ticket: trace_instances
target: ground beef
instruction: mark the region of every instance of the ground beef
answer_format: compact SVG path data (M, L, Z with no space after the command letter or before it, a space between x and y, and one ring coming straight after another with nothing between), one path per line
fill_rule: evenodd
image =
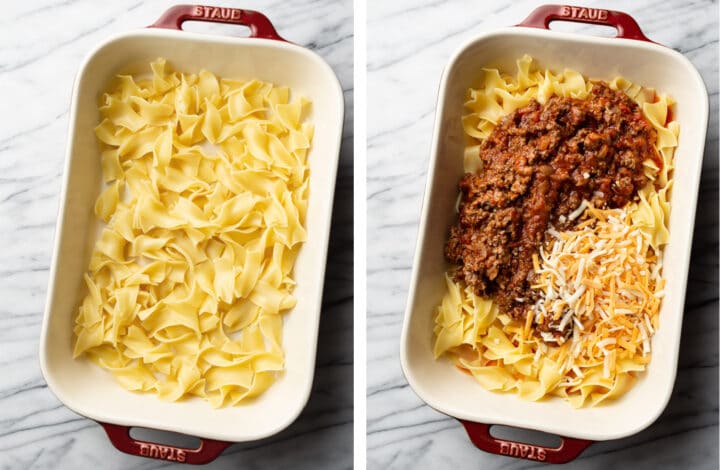
M660 162L655 147L657 133L644 117L639 106L621 91L614 91L603 82L597 82L586 100L551 97L543 107L536 100L505 117L480 147L479 156L483 164L477 174L467 173L458 184L462 194L458 223L451 228L445 256L459 266L454 277L473 287L478 295L494 297L500 310L520 319L535 300L534 290L530 288L533 276L532 255L538 251L550 223L558 229L568 229L575 223L566 218L585 198L598 208L620 208L637 197L637 190L648 182L643 170L643 161L650 159Z

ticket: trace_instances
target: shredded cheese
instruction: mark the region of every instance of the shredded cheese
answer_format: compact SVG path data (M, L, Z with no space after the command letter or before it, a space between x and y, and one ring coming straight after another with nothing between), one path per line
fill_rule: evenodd
M534 287L542 293L533 306L533 317L537 323L548 323L550 331L541 332L542 339L560 344L570 341L569 369L602 363L604 378L613 377L617 357L633 358L639 354L645 356L650 353L650 337L654 332L662 294L662 280L657 265L658 259L650 244L650 237L639 228L632 226L630 213L625 209L597 210L584 201L568 218L574 220L581 216L582 211L591 216L579 223L575 230L561 232L549 231L553 238L552 242L541 249L539 259L534 259L536 278ZM568 337L566 329L571 327L574 333Z

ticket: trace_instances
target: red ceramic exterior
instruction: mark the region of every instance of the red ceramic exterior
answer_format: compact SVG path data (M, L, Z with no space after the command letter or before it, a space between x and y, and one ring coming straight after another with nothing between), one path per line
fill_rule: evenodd
M200 439L201 443L199 448L191 449L162 444L158 444L137 440L131 437L129 433L131 427L106 423L98 423L103 426L112 444L119 450L128 454L187 464L205 464L215 460L224 449L231 445L230 442L205 439Z
M567 21L583 23L604 25L614 27L618 32L617 37L644 41L649 42L654 42L645 36L637 23L630 15L618 11L566 5L544 5L533 10L527 18L517 25L545 29L549 29L549 24L553 21Z
M559 464L571 461L581 454L593 441L573 438L561 437L562 443L558 448L550 448L493 438L488 431L492 425L459 420L465 428L473 444L480 449L491 453L530 460ZM653 42L644 35L638 24L630 15L618 11L566 5L544 5L533 10L527 18L516 26L520 26L547 29L552 21L569 21L583 23L607 25L615 28L618 32L617 37L622 38Z
M287 42L276 31L269 19L258 11L242 9L199 5L176 5L167 10L150 28L160 28L181 30L182 23L186 21L200 21L240 25L247 26L250 30L250 37L278 40Z
M548 463L559 464L566 463L573 460L583 452L594 441L563 437L560 447L552 448L494 438L489 432L491 425L460 420L474 445L483 451L506 456Z

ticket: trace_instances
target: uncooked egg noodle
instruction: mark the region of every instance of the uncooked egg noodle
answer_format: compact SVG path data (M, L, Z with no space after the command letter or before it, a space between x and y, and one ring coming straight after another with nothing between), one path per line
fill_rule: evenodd
M85 276L88 291L76 315L74 357L83 355L110 372L127 390L156 393L163 400L175 401L190 396L202 397L215 407L234 405L263 393L284 369L285 356L282 346L282 313L294 307L292 265L306 236L304 224L308 200L309 170L307 160L314 127L306 121L310 102L290 95L290 89L257 80L221 79L204 69L196 74L171 71L164 58L151 62L152 74L146 78L122 74L100 99L99 109L102 119L95 132L103 147L101 162L106 187L97 199L94 212L104 222Z
M656 146L662 165L650 160L644 162L644 171L651 181L638 192L639 200L619 209L598 210L585 202L571 215L582 220L573 230L560 232L550 229L551 240L534 260L537 283L531 287L540 290L540 297L521 322L501 313L491 299L479 297L465 283L453 281L451 271L446 276L447 291L435 315L433 352L436 358L446 354L458 368L470 374L486 389L498 392L512 392L524 399L536 401L550 395L561 397L575 407L592 406L621 395L630 388L635 377L649 365L651 354L650 339L659 326L658 316L665 281L661 276L663 246L668 242L669 196L672 185L673 154L678 142L679 125L667 115L674 101L668 96L618 77L608 83L611 88L623 91L638 104L658 135ZM467 140L464 169L470 172L478 170L479 145L492 131L501 118L535 99L543 104L553 95L583 99L588 96L593 84L576 71L568 70L558 74L538 69L529 55L517 60L516 76L503 75L496 69L483 69L482 85L476 89L469 89L462 122ZM548 314L572 327L571 338L552 341L552 334L544 340L531 332L533 318L540 320Z

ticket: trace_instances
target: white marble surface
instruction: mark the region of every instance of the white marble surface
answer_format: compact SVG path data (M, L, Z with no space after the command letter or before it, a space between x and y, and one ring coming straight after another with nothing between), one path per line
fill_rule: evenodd
M368 380L367 415L368 468L398 468L509 469L546 468L541 464L487 454L473 447L458 422L429 408L411 391L400 370L399 341L429 156L437 92L441 73L451 54L462 42L480 32L518 23L542 1L461 1L407 0L391 2L370 0L368 7L368 269L368 315L367 322ZM632 14L649 37L684 53L702 74L710 95L710 122L707 137L682 338L678 377L670 404L659 420L647 430L626 439L594 444L578 459L563 468L599 469L614 468L655 469L718 469L718 22L718 2L698 1L692 2L643 0L635 2L572 2L620 10ZM565 24L563 30L588 30L585 26Z
M38 344L48 278L48 272L67 135L71 87L82 58L101 40L116 32L140 28L154 22L174 2L123 0L100 2L87 0L35 0L19 2L3 2L0 20L0 83L3 94L0 110L0 253L0 469L160 468L171 464L122 454L111 445L100 426L66 409L49 390L41 375L38 358ZM317 51L334 69L345 91L346 114L341 161L339 168L315 380L310 402L298 420L283 432L264 441L233 445L213 464L213 468L351 468L353 451L352 370L352 311L353 51L352 1L348 0L292 1L245 0L241 2L211 0L213 5L236 6L261 10L271 18L282 37ZM241 34L242 27L214 27L224 34Z

